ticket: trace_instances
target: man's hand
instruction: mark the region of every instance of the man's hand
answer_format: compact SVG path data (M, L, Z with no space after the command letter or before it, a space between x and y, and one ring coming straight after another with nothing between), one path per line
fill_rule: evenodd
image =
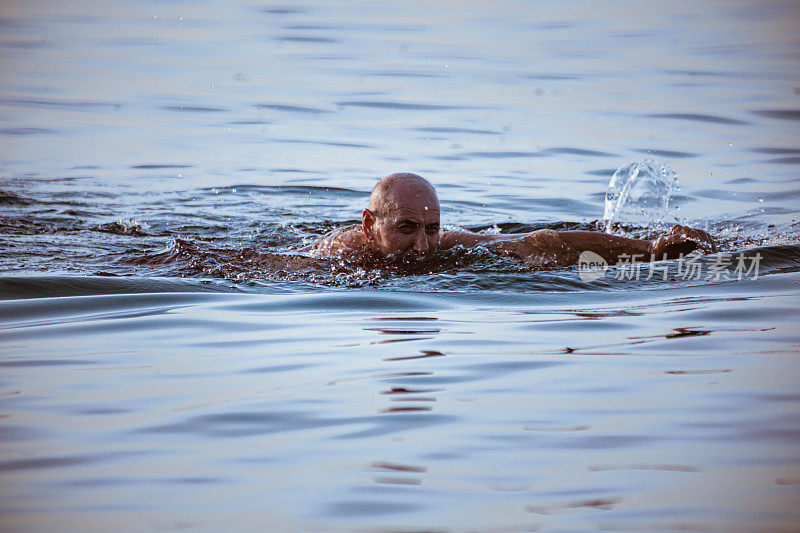
M675 225L665 234L652 241L650 248L650 252L658 259L665 257L669 259L677 258L693 251L699 249L706 253L716 253L717 247L712 237L705 231L680 225Z

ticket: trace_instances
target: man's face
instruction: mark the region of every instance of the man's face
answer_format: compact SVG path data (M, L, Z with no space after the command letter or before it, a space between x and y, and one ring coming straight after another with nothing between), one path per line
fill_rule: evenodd
M368 247L387 255L410 256L432 254L438 250L439 241L440 219L438 200L434 192L420 187L397 190L384 208L379 209L377 213L369 212L373 223L369 224L367 211L364 215L364 225Z

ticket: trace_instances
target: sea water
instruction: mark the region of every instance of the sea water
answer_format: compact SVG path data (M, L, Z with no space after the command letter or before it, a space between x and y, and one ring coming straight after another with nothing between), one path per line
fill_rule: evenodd
M593 531L797 531L800 470L798 174L800 99L797 9L795 2L537 3L202 2L38 3L8 1L0 13L0 518L2 531ZM334 228L357 222L377 177L401 170L422 173L439 191L444 227L509 233L539 230L605 230L604 201L615 170L644 160L669 166L680 182L665 209L638 219L615 218L614 232L647 237L676 222L706 229L718 240L722 253L667 262L610 266L588 280L575 268L536 270L478 249L447 258L439 267L412 273L365 270L292 253Z

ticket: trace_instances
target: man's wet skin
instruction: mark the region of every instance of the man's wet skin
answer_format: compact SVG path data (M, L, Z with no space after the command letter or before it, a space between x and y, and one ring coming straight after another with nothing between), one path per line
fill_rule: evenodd
M644 261L676 258L697 249L707 252L717 252L713 238L704 231L677 225L672 227L669 232L653 240L633 239L597 232L540 230L529 233L488 235L462 231L441 231L440 226L440 212L438 199L434 188L427 180L415 174L399 173L382 178L372 191L368 208L362 212L362 223L335 230L303 250L313 252L320 256L364 256L372 259L383 258L389 261L413 261L432 258L439 251L461 246L468 248L482 246L494 253L512 256L532 266L564 266L576 264L581 253L587 250L596 253L612 264L631 256Z

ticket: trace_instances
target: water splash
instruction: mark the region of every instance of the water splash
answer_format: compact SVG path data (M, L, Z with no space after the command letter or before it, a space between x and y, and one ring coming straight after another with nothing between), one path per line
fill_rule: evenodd
M605 198L605 210L603 219L605 223L605 232L610 233L614 222L621 222L634 225L649 226L657 225L667 217L669 201L673 191L678 190L678 178L674 170L668 165L655 162L651 160L644 160L639 163L630 163L619 168L611 178Z

